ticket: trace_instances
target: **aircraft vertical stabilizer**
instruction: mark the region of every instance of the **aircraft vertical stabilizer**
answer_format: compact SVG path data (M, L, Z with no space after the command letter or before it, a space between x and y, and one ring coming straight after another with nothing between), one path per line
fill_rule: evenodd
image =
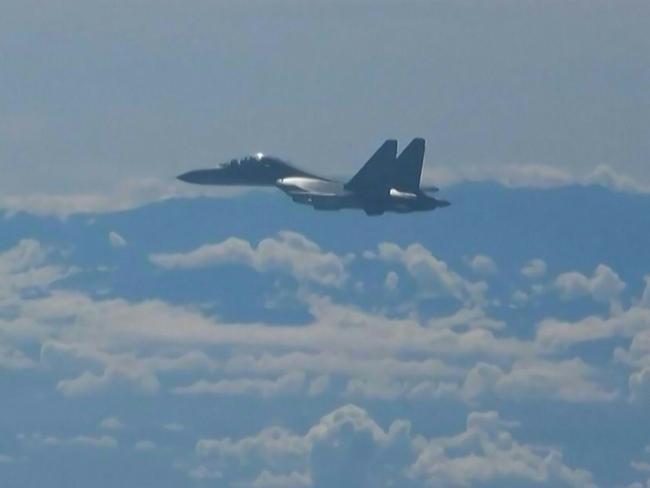
M419 190L425 150L425 140L421 138L415 138L409 144L401 153L397 159L395 167L394 175L392 179L396 189L408 192L416 192Z
M382 145L365 164L362 168L345 186L347 189L364 193L379 193L388 191L388 183L391 177L392 169L396 156L397 150L397 140L390 139L385 141Z

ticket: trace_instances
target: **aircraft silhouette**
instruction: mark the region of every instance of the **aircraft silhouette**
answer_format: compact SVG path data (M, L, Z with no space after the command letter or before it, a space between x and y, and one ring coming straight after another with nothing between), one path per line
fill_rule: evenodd
M322 177L303 171L280 159L260 153L240 159L234 159L215 168L190 171L179 176L180 180L191 183L206 185L275 186L291 197L294 202L309 205L318 210L363 209L367 215L380 215L386 212L405 213L430 210L450 205L447 201L434 198L426 193L438 191L435 187L421 187L420 182L424 158L425 142L421 137L411 141L397 158L397 140L386 140L353 178L346 183Z

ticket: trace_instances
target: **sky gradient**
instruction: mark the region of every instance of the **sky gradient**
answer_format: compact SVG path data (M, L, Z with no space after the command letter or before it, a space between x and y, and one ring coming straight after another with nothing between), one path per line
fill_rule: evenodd
M53 2L0 0L0 473L0 486L63 488L95 486L270 488L584 487L650 488L650 137L650 3L643 1L313 1L284 0L208 1ZM305 169L326 175L352 175L386 138L398 138L401 149L416 136L427 138L426 178L452 206L427 213L370 218L357 211L325 213L295 204L279 191L197 189L174 180L174 175L259 151L288 159Z

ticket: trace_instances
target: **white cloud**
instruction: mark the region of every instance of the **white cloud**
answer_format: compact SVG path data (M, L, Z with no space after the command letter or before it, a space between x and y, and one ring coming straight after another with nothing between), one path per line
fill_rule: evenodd
M232 237L221 243L203 246L187 253L169 254L156 254L149 256L152 262L161 267L171 269L187 269L230 264L241 264L249 266L259 272L276 270L287 272L299 281L311 282L327 286L341 286L348 276L345 269L346 257L340 257L333 253L322 251L317 245L300 234L283 230L277 237L264 239L255 247L245 240Z
M77 270L73 268L67 268L47 263L48 258L54 253L39 242L32 239L22 239L13 247L0 253L0 307L15 307L21 301L23 293L30 290L44 290L57 281L69 276Z
M220 188L216 189L183 184L174 180L150 179L126 180L115 188L102 193L70 194L44 194L0 195L0 210L4 210L10 216L19 212L25 212L40 216L52 216L63 218L76 214L104 213L108 212L123 211L161 200L180 197L189 198L205 195L226 197L242 193L245 189Z
M31 447L77 447L106 449L107 448L116 448L118 444L117 440L113 437L105 435L101 436L91 436L81 435L69 438L64 438L53 436L45 436L39 433L29 435L19 434L18 440Z
M305 374L301 372L290 372L274 380L270 380L254 378L225 379L213 382L201 380L188 386L178 387L174 389L175 393L183 395L258 395L264 398L280 395L296 393L302 390L305 382Z
M466 281L459 275L449 268L445 262L434 257L428 249L418 243L402 248L396 244L385 242L378 245L377 252L367 252L363 255L368 259L376 259L391 263L398 263L404 266L413 279L417 282L421 290L425 293L440 296L450 296L460 300L467 300L482 301L485 289L477 284Z
M229 471L235 471L240 477L243 473L259 472L264 469L271 470L277 473L283 472L287 473L303 469L307 460L310 446L306 439L280 427L268 427L254 436L233 440L229 438L213 439L202 439L197 442L195 451L206 471L211 472L219 472L225 474Z
M0 253L0 306L15 300L22 291L32 288L44 289L53 283L71 274L74 270L48 264L46 262L52 251L47 249L38 241L31 239L22 239L13 247Z
M506 356L528 354L526 343L512 338L496 338L486 327L498 327L498 323L475 311L434 319L422 324L415 318L391 318L378 314L371 314L350 306L334 304L328 299L311 295L306 298L312 319L309 323L299 327L278 325L225 323L208 318L195 311L155 300L133 303L120 299L94 299L81 293L57 290L44 297L22 302L21 322L44 322L58 325L34 333L56 334L58 342L78 345L68 349L72 355L93 360L93 364L111 365L118 371L129 367L133 375L132 363L138 363L138 358L132 354L96 354L104 347L118 348L135 344L171 344L179 347L221 345L238 345L291 348L302 348L314 351L334 351L347 354L371 353L386 355L396 352L407 353L439 353L444 355L491 354ZM203 368L216 367L213 360L194 351L178 357L176 366ZM140 363L145 366L162 368L173 366L155 357L148 362ZM94 344L83 348L77 346L85 343Z
M31 239L24 239L19 241L16 246L0 254L0 273L7 274L13 274L25 271L32 268L38 267L44 263L47 257L47 252L38 241Z
M111 231L108 236L110 245L115 248L118 248L123 247L127 245L127 241L118 233L114 231Z
M102 420L99 425L101 429L110 430L121 430L124 426L120 419L116 417L109 417Z
M430 486L468 486L488 483L495 484L508 482L512 483L551 486L593 487L591 473L581 469L573 469L564 464L561 454L556 450L530 446L518 443L512 436L510 432L515 425L501 420L496 412L474 412L469 415L465 432L451 437L430 440L420 451L417 460L408 470L409 476L425 481Z
M650 311L636 306L608 319L588 317L585 324L566 323L550 319L541 321L534 341L511 336L504 322L489 318L481 307L465 303L450 315L423 320L415 315L391 316L368 312L353 306L333 303L330 298L303 293L300 298L307 306L311 319L301 326L257 323L238 324L207 317L198 310L154 300L131 303L125 300L94 298L78 292L57 290L20 301L17 317L0 318L0 332L20 330L34 341L42 341L41 362L63 376L56 388L67 397L98 394L117 389L131 393L154 394L162 390L182 394L251 395L270 397L300 392L312 395L346 395L352 398L457 398L476 402L488 394L504 399L535 398L556 401L603 401L615 395L595 382L593 371L583 363L560 358L551 360L548 353L563 353L564 348L591 337L632 336L646 325ZM468 283L420 246L405 248L387 244L380 246L375 258L396 259L408 266L433 268L443 277L437 280L466 295ZM481 363L497 368L497 378L472 391L468 373ZM217 347L223 356L218 362L205 351ZM562 388L558 379L566 374L570 387ZM178 375L164 374L185 371L181 384ZM636 371L646 366L634 365Z
M301 327L276 325L223 323L203 316L195 311L157 301L132 303L119 299L94 299L76 292L56 291L45 296L21 302L21 326L33 321L41 325L34 332L36 338L43 341L41 361L50 367L64 372L67 377L59 381L57 389L67 396L96 394L119 388L131 392L151 394L161 389L160 374L167 371L216 372L224 368L229 376L182 386L184 393L212 390L216 393L255 391L259 394L273 390L275 380L262 378L271 373L285 378L280 385L295 384L287 380L308 372L311 378L327 375L361 380L374 385L379 373L400 384L405 395L413 395L463 377L463 368L453 366L453 361L497 358L502 361L536 354L534 345L514 338L498 337L489 329L499 329L503 324L490 320L480 309L462 310L451 316L432 319L424 324L414 317L391 318L378 314L370 314L354 307L335 304L323 297L311 296L306 297L312 320ZM200 351L213 346L226 347L239 346L269 352L262 355L231 355L221 364ZM150 345L172 347L180 353L164 355L124 353L119 351L132 348L135 343L140 349ZM410 355L436 355L443 359L402 360ZM316 392L309 384L303 387ZM236 372L239 379L231 379Z
M647 329L650 319L650 310L634 306L624 311L606 318L595 316L589 316L574 322L551 319L544 319L538 326L535 340L543 349L564 349L579 343L606 339L614 337L633 337Z
M571 184L573 180L572 175L563 169L546 165L527 164L507 165L457 166L453 168L440 166L428 168L424 167L423 182L433 182L439 185L445 186L468 181L495 181L509 187L528 187L549 188Z
M267 428L255 435L238 440L226 439L204 439L197 442L196 451L202 472L221 472L225 483L248 485L265 478L270 483L281 479L295 481L300 486L328 487L333 486L379 487L400 486L469 486L481 483L511 483L555 486L594 487L589 471L567 467L558 450L518 443L510 432L517 425L501 420L496 412L472 413L468 416L466 430L454 436L428 439L412 434L409 421L395 420L386 431L362 409L354 405L346 405L324 416L302 436L278 427Z
M468 264L471 269L478 274L486 276L496 274L497 270L497 266L493 259L488 256L478 254L468 261Z
M130 389L135 392L141 393L152 394L157 392L160 386L158 379L154 375L148 374L143 375L139 372L135 372L131 373L128 369L108 369L100 374L96 374L89 371L85 371L78 377L71 379L65 379L58 382L57 388L63 395L71 397L89 395L105 391L110 387L124 387Z
M100 372L86 370L78 377L59 381L56 388L65 396L79 396L93 394L105 391L110 388L123 388L133 392L148 394L157 393L160 387L157 372L192 370L213 370L217 364L201 352L188 352L175 356L153 356L141 358L131 354L108 353L95 347L77 343L67 343L52 341L46 341L41 350L41 358L44 363L55 365L77 364L77 368L92 367Z
M634 193L650 193L650 181L642 181L622 173L607 165L598 165L594 170L582 174L555 166L536 164L502 164L494 165L444 167L424 168L423 181L445 186L468 181L493 181L512 188L552 188L573 185L599 185L614 191Z
M587 403L611 401L617 398L617 393L604 390L595 381L598 375L596 371L578 358L570 360L546 361L518 361L513 364L509 372L504 372L500 367L480 362L469 371L462 388L462 395L465 400L472 402L484 395L494 395L503 399L548 399L576 403Z
M575 271L561 274L556 279L554 285L564 299L568 300L584 296L590 296L598 301L607 303L618 299L621 292L625 289L626 285L620 278L617 273L605 265L599 264L591 278Z
M435 379L455 377L459 374L459 370L448 366L439 359L409 360L382 356L373 358L359 357L352 355L330 352L313 353L291 352L286 354L274 355L264 353L259 356L243 355L235 355L226 363L226 369L231 372L276 373L284 373L292 371L304 371L312 373L324 373L332 375L359 377L366 377L425 379Z
M526 277L532 279L537 279L542 277L546 274L547 270L547 265L545 261L539 258L531 260L524 265L521 269L521 274Z
M598 165L595 169L584 178L584 184L596 184L617 191L635 193L650 193L650 182L645 182L622 173L607 165Z
M310 487L312 483L310 476L299 472L292 472L286 475L280 474L274 474L264 469L260 474L250 485L253 488L297 488Z

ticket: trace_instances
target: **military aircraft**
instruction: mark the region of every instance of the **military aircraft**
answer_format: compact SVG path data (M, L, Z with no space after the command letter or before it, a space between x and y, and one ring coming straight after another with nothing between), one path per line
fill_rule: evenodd
M318 210L362 209L369 215L380 215L386 212L405 213L430 210L450 205L447 201L435 198L425 193L439 191L434 187L421 187L420 182L425 150L425 140L417 137L397 156L397 140L386 140L355 176L346 183L318 176L299 169L280 159L260 153L240 159L234 159L215 168L190 171L177 177L182 181L196 184L213 185L275 186L292 198L294 202L309 205Z

